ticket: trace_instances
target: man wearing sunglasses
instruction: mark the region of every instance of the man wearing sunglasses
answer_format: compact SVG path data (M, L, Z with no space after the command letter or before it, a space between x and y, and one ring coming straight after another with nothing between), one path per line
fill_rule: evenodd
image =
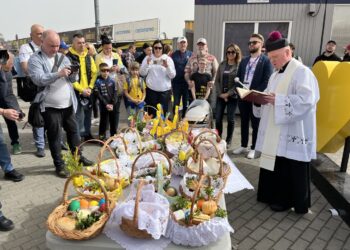
M238 69L237 76L244 85L248 88L260 91L264 91L267 85L270 75L272 74L273 68L269 60L266 55L262 54L262 48L265 40L261 34L252 34L249 40L248 44L250 55L244 58L241 62ZM252 159L259 157L255 151L255 147L260 119L258 112L252 112L255 111L259 111L259 106L252 106L256 104L243 100L239 100L238 104L240 112L241 122L241 146L233 151L234 154L248 153L247 158ZM248 151L249 131L249 124L250 120L253 131L252 134L252 142L251 149Z

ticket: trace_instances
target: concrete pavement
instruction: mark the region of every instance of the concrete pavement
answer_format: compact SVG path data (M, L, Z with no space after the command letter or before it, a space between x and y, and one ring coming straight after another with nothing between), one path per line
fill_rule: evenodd
M304 215L296 215L293 211L277 213L271 211L269 207L256 201L256 191L246 190L226 196L227 206L230 222L235 230L231 237L233 249L350 249L350 228L344 223L340 217L332 217L329 211L331 207L321 193L312 184L312 202L311 213ZM15 222L15 230L8 232L0 232L0 249L46 249L45 240L46 227L45 223L48 215L62 198L63 187L65 180L55 177L50 152L46 146L46 158L38 158L34 156L35 147L32 142L31 128L22 129L23 122L19 124L20 137L23 153L12 157L14 167L26 176L24 181L17 183L0 179L0 198L2 202L4 214ZM243 155L237 156L229 155L242 173L252 184L256 189L258 178L257 160L248 160ZM234 137L233 148L238 147L240 140L240 129L236 126ZM0 117L0 122L9 146L9 141L5 121ZM121 127L126 126L126 114L122 111ZM28 103L19 102L27 114ZM86 149L92 153L97 151L93 146ZM92 128L97 132L97 127ZM239 116L235 119L239 122Z

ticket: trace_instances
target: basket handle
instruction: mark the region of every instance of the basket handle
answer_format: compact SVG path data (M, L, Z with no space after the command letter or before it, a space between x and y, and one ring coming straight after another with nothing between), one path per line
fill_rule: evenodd
M216 140L218 144L221 140L220 136L216 133L210 129L205 129L205 130L201 132L193 139L193 143L191 144L195 145L197 140L199 139L201 135L208 133L210 134L214 134L216 136Z
M104 144L99 152L98 157L97 167L98 171L98 176L100 173L100 167L102 160L103 155L107 148L109 152L110 152L112 156L115 161L115 165L117 169L117 175L119 180L120 176L120 167L115 153L108 144L109 142L115 138L114 135L113 137L109 138Z
M108 145L114 140L119 138L121 139L124 146L125 152L127 152L127 148L128 150L125 140L118 134L119 135L115 134L117 135L112 136L105 141L104 144L104 145Z
M146 181L142 180L138 183L137 191L135 199L134 213L133 220L134 227L138 228L137 227L138 221L138 215L140 198L141 194L142 188L145 184L145 182Z
M169 173L171 173L172 169L172 165L170 160L168 156L164 153L162 151L154 150L147 150L149 151L145 151L138 155L135 159L132 166L130 180L132 181L134 179L134 175L136 167L136 164L137 162L143 155L150 154L152 159L153 159L154 163L155 162L154 158L152 154L153 153L157 153L162 155L163 156L164 156L168 163L169 167Z
M218 156L218 158L220 166L219 171L219 175L222 176L223 170L223 162L219 149L217 147L211 140L207 139L202 139L197 143L199 144L195 145L195 149L198 153L198 148L201 143L205 142L209 142L214 148Z
M126 133L131 132L136 134L138 141L138 147L141 153L142 151L142 139L137 129L132 127L127 127L129 128L124 128L119 131L122 133L124 133L123 138L122 136L125 145L126 145L124 137Z
M195 201L198 195L203 182L206 176L207 175L200 175L200 179L197 187L191 199L191 203L190 216L189 224L192 225L193 216L193 212Z
M85 171L81 172L79 172L75 173L68 177L68 178L65 183L64 187L63 196L63 205L68 203L68 188L69 184L73 179L74 178L83 175L95 181L100 186L105 198L106 210L106 211L109 216L111 212L110 209L109 203L108 196L107 192L105 188L96 177Z

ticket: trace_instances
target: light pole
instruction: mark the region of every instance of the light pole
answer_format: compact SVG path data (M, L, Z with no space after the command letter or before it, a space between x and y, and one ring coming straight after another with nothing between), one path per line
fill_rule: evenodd
M95 37L96 43L98 42L99 38L99 29L100 25L99 12L99 0L94 0L95 17Z

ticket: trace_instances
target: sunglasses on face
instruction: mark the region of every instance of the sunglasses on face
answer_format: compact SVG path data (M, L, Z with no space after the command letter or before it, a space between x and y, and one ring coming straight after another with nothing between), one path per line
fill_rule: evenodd
M227 51L226 54L236 54L236 51Z
M162 50L164 48L160 47L153 47L154 50Z
M109 72L111 70L109 69L102 69L99 71L104 72Z
M255 45L260 42L258 41L249 41L248 44L248 46L253 45Z

